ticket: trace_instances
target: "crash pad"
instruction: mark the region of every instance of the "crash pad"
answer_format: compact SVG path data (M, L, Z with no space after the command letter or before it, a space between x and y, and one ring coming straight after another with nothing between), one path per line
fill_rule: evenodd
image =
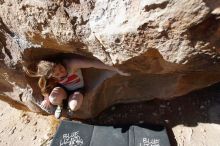
M153 125L144 124L140 125L120 125L110 126L104 125L100 126L96 125L92 125L80 123L69 121L62 121L52 141L51 146L170 146L170 144L166 129L163 126Z

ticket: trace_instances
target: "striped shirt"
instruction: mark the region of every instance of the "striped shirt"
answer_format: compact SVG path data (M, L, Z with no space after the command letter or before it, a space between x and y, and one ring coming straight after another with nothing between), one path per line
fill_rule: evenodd
M84 85L83 77L82 74L81 69L74 70L70 68L69 70L68 68L68 73L67 77L66 77L60 81L58 82L62 85L68 90L70 91L75 90L79 88L82 88Z

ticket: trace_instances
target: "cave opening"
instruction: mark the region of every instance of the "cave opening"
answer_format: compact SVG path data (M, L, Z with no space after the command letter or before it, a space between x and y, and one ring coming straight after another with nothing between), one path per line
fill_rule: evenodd
M60 61L64 59L71 59L75 58L79 59L83 58L84 59L96 60L101 61L96 58L92 56L77 54L78 53L62 52L58 51L58 50L42 48L29 48L31 49L26 49L23 54L23 61L25 62L21 63L29 69L35 72L37 71L36 65L40 62L38 61L44 60L54 62ZM97 90L100 86L106 79L110 78L115 75L115 72L107 70L91 68L84 68L80 70L82 70L83 80L84 80L85 96L84 94L87 103L91 100L90 98L95 95L94 90ZM26 76L26 80L33 90L33 100L39 107L39 105L44 99L44 98L37 83L39 78L34 78L27 75Z

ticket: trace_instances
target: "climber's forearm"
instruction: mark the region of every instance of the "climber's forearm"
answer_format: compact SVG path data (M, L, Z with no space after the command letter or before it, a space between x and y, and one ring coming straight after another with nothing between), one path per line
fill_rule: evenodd
M108 65L107 65L102 62L97 60L87 59L73 59L69 62L72 68L91 68L102 69L114 71L121 75L125 76L129 76L129 74L127 73L122 72L122 71L115 67Z

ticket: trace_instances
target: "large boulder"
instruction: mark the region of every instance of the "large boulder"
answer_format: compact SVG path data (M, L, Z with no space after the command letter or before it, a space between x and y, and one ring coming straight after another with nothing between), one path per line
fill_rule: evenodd
M84 119L94 117L106 108L113 104L118 103L135 102L154 99L155 98L168 99L185 94L197 89L209 86L220 81L220 1L212 0L127 0L124 1L118 0L109 1L107 0L64 0L58 1L50 0L46 1L34 0L0 0L0 56L1 60L0 67L0 89L1 99L19 107L37 112L41 111L36 103L44 100L37 85L37 79L26 76L22 69L22 64L27 63L35 63L46 56L53 57L60 53L71 53L100 60L105 63L116 67L131 74L129 77L121 76L109 71L104 70L88 69L83 70L86 84L86 92L82 108L75 114L76 118Z

